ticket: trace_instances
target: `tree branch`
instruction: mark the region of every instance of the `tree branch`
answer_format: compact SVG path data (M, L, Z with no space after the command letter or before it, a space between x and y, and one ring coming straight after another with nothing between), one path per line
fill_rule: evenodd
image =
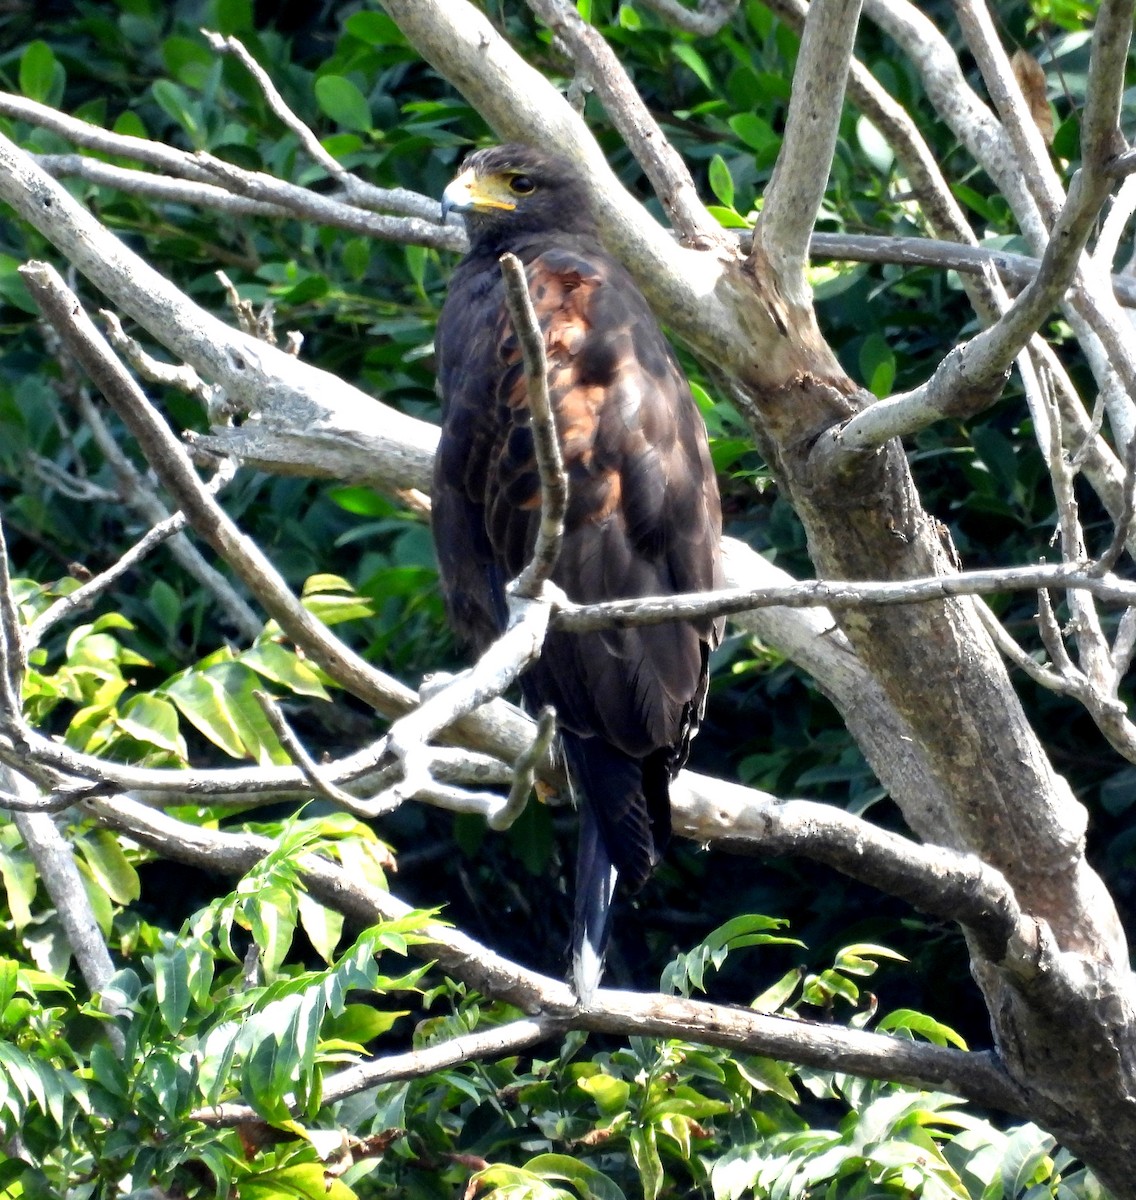
M610 627L628 627L747 612L771 606L806 607L821 605L834 609L886 606L941 600L951 597L1054 587L1085 590L1101 598L1127 605L1136 603L1136 583L1109 574L1099 575L1090 563L1063 563L1059 564L982 570L950 575L883 581L810 580L754 589L731 589L581 605L562 602L552 620L553 628L580 633Z
M337 379L259 341L238 333L188 300L175 286L132 253L10 141L0 136L0 196L63 252L71 263L180 359L191 364L209 382L223 386L229 400L259 414L261 423L304 432L307 439L317 439L329 419L343 428L351 428L353 412L381 413L385 432L371 446L376 456L373 475L385 489L427 486L437 431L377 402ZM333 447L328 447L328 456L334 465Z
M469 1061L515 1054L538 1043L563 1034L568 1026L563 1018L542 1016L516 1020L503 1025L481 1029L415 1050L367 1060L328 1075L322 1080L321 1097L323 1105L329 1105L355 1094L388 1083L421 1077L450 1069ZM228 1102L192 1111L187 1118L215 1127L231 1126L262 1119L255 1109L240 1103Z
M514 1004L527 1014L564 1023L562 1028L580 1028L622 1035L633 1033L682 1038L787 1059L801 1064L933 1088L945 1088L963 1097L1018 1114L1028 1111L1023 1096L989 1054L974 1054L861 1031L788 1019L700 1001L599 989L589 1007L581 1008L568 985L515 965L452 928L430 923L424 931L430 942L413 949L471 986ZM86 805L97 818L164 855L228 874L245 873L276 846L271 839L249 834L224 833L187 824L121 799L87 801ZM365 925L408 916L411 909L395 897L358 880L337 865L313 854L298 858L297 871L312 895Z
M654 12L667 23L684 31L703 37L712 37L723 29L733 17L739 6L740 0L699 0L696 9L686 8L676 0L638 0L642 6Z
M535 599L550 578L560 554L568 501L568 484L548 388L548 366L543 337L531 297L524 267L515 255L507 253L500 260L509 315L521 348L527 387L531 430L540 483L541 501L541 518L531 559L511 587L520 599Z
M827 186L862 0L811 0L808 11L795 73L809 85L792 91L783 142L754 234L755 246L772 265L782 293L793 307L805 309L811 305L811 293L805 275L808 242Z

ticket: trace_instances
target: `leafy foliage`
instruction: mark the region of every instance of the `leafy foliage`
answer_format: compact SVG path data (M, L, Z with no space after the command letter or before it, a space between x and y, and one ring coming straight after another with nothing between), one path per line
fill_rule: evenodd
M121 969L100 999L83 994L60 923L13 822L0 821L0 1114L0 1192L8 1197L145 1195L152 1184L189 1196L448 1197L461 1187L484 1197L894 1197L1093 1200L1100 1188L1038 1128L999 1129L949 1098L667 1040L616 1046L572 1033L558 1047L388 1083L325 1104L327 1080L347 1063L507 1022L517 1014L404 959L433 917L425 911L344 937L343 919L303 889L302 855L325 854L381 888L390 860L374 829L313 805L301 815L198 806L186 818L270 835L278 847L230 890L204 875L182 896L185 877L72 811L64 820L100 926ZM199 25L238 35L342 164L380 185L438 195L466 145L491 136L480 117L417 58L388 17L360 6L254 6L246 0L10 7L0 18L0 84L105 127L212 154L304 185L323 181L238 63L207 49ZM624 980L746 1003L789 1020L843 1018L900 1036L960 1047L982 1037L958 939L839 879L784 864L753 866L678 848L629 921L612 969ZM35 652L23 697L30 720L72 750L147 766L288 761L252 693L271 689L321 749L339 753L371 736L372 717L330 697L329 681L267 626L251 644L238 641L207 590L162 548L81 624L63 622ZM244 298L304 335L304 356L414 415L434 416L431 337L451 263L434 250L370 241L348 232L153 203L97 183L68 183L121 237L222 317L221 265ZM44 344L16 267L49 251L35 232L9 220L0 229L0 498L23 618L29 623L119 557L149 523L123 504L119 474L74 408L82 387ZM322 620L339 623L353 646L410 682L457 660L442 621L428 531L421 516L369 490L244 473L223 499ZM580 3L617 49L727 229L752 226L780 146L797 38L755 0L714 40L676 33L635 3ZM710 719L694 751L718 773L898 819L826 700L772 649L735 635L717 655ZM549 889L571 855L549 810L535 807L507 840L433 813L402 811L381 829L405 853L400 888L494 945L557 972L566 910ZM947 422L918 436L913 457L922 492L969 563L1044 555L1053 526L1051 497L1018 396L965 427ZM971 319L956 278L927 270L837 263L813 266L821 323L849 373L878 395L919 382ZM710 431L731 530L792 571L808 571L803 533L704 366L684 358ZM1095 730L1064 700L1028 695L1039 726L1093 813L1100 859L1122 903L1131 899L1133 771L1111 767ZM822 222L831 231L921 232L902 176L873 126L846 114ZM1055 151L1074 166L1088 5L1071 0L1004 1L998 15L1013 37L1040 50L1058 123ZM954 186L991 244L1016 248L1004 204L981 177ZM519 5L485 4L511 37L559 78L571 69ZM860 50L877 79L916 112L926 106L915 80L868 27ZM622 179L645 197L641 174L590 98L585 111ZM41 154L72 151L58 136L4 118L2 129ZM175 426L204 430L207 417L171 389L158 396ZM209 1122L207 1109L240 1098L255 1110L234 1126ZM879 1017L864 979L901 1004ZM955 149L940 129L936 150L947 160ZM1029 616L1017 602L1002 602L1004 617ZM691 929L714 931L688 950Z

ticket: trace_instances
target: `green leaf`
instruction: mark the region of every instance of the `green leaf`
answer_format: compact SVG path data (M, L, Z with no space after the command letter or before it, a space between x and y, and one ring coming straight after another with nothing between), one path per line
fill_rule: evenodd
M234 758L252 757L261 765L286 764L290 761L253 694L258 685L256 674L241 663L219 662L204 670L192 669L179 675L163 686L162 691L173 702L184 717L212 742Z
M189 957L184 949L179 947L170 953L155 956L151 964L159 1010L166 1026L172 1034L176 1035L184 1023L191 1001Z
M34 865L28 858L0 849L0 876L3 880L8 902L8 907L16 933L22 933L32 919L32 907L38 887L38 875Z
M28 44L20 58L19 67L19 86L22 93L29 98L44 103L50 103L57 70L62 74L62 68L58 63L50 46L42 40L35 40Z
M886 175L894 161L894 151L875 125L866 117L862 116L857 119L856 127L857 139L867 159L879 173Z
M300 658L297 652L272 640L260 639L248 650L240 653L238 661L251 668L262 676L298 695L304 695L326 700L331 699L321 680L320 672Z
M879 333L873 332L866 337L861 346L859 359L861 375L866 385L873 394L881 398L889 395L896 375L896 361L895 356L887 340Z
M19 971L19 964L13 960L5 958L0 960L0 1012L6 1009L16 993Z
M293 1200L357 1200L355 1194L343 1181L328 1175L319 1163L308 1163L289 1166L260 1173L254 1176L241 1176L239 1183L240 1200L279 1200L283 1197Z
M980 425L971 430L971 440L982 462L988 469L996 482L999 492L1004 496L1012 496L1017 487L1019 465L1014 443L994 426Z
M966 1042L961 1036L948 1026L923 1013L908 1009L899 1009L888 1014L877 1023L877 1030L884 1032L907 1031L918 1034L934 1044L941 1045L952 1045L962 1050L968 1050Z
M612 1116L625 1110L630 1093L630 1086L626 1081L602 1074L598 1074L577 1080L577 1086L591 1096L602 1114Z
M126 856L116 835L108 830L99 829L91 831L77 840L76 846L90 870L95 882L117 904L128 905L140 897L140 883L137 872Z
M710 161L708 171L709 184L714 195L728 208L732 209L734 204L735 189L732 177L726 162L720 154L715 154Z
M676 41L672 43L671 50L673 56L689 68L698 78L709 91L716 92L714 78L705 60L689 43Z
M729 127L742 142L758 153L776 148L781 140L769 123L754 113L745 112L734 115L728 121Z
M300 892L297 897L299 916L302 927L313 947L325 962L332 963L335 949L341 939L344 922L344 915L321 904L306 893Z
M639 1173L645 1200L656 1200L662 1188L665 1177L657 1146L656 1134L653 1126L648 1125L644 1127L633 1127L629 1130L628 1137L633 1160Z
M347 33L363 42L380 47L405 45L405 40L400 29L394 21L384 13L369 11L358 11L347 17L344 23Z
M1017 1197L1034 1183L1043 1181L1053 1168L1049 1156L1055 1145L1055 1139L1033 1124L1026 1124L1010 1133L1001 1165L1001 1178L1004 1196Z
M582 1200L625 1200L624 1192L608 1176L589 1164L563 1154L545 1153L530 1159L525 1165L525 1169L543 1179L565 1180L575 1188Z
M409 1010L393 1011L380 1010L364 1004L348 1004L341 1015L331 1021L326 1030L326 1036L363 1045L386 1033L403 1017L409 1015Z
M202 145L202 132L196 108L184 89L167 79L158 79L150 87L155 100L165 113L187 133L196 147Z
M184 617L184 606L182 598L177 591L164 580L158 579L152 584L148 597L149 603L166 633L171 636L176 632Z
M369 104L357 85L345 77L337 75L325 75L317 79L314 86L317 103L326 115L345 128L365 132L372 129L372 121Z
M707 210L718 222L724 228L750 228L752 223L732 208L719 205L707 205Z
M739 1056L734 1062L734 1066L751 1085L759 1091L770 1092L794 1104L799 1103L799 1096L785 1067L773 1060L764 1058Z
M153 695L142 693L132 697L123 705L120 713L115 719L116 727L135 740L152 745L176 756L183 762L187 761L187 747L180 731L176 708L168 701Z
M279 969L290 947L294 935L297 918L297 905L296 894L289 889L278 886L261 886L256 889L255 900L245 906L254 939L261 951L262 962L267 976L271 978Z
M333 502L346 511L355 515L373 517L388 517L395 511L390 501L371 488L360 485L334 487L326 493Z

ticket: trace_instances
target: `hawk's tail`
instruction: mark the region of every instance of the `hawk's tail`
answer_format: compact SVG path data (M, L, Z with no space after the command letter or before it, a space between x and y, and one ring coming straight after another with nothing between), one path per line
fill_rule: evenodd
M587 1004L598 985L611 922L611 907L617 876L631 892L645 884L670 835L670 819L666 756L658 752L640 760L597 737L586 738L564 731L562 740L571 778L579 801L580 823L572 949L573 978L579 1000Z
M611 921L611 907L618 875L605 847L589 801L585 798L581 803L572 936L572 980L579 1002L585 1005L590 1002L600 982Z

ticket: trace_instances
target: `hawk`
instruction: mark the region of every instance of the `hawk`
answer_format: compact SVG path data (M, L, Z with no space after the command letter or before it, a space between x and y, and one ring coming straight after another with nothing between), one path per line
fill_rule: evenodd
M706 590L722 586L720 501L704 425L682 372L646 301L627 271L603 249L582 175L567 158L512 143L474 152L444 193L443 210L463 213L471 246L453 276L437 328L436 351L444 421L435 465L432 521L444 597L454 631L479 653L503 632L507 618L505 586L523 570L533 550L541 503L521 349L507 312L499 258L508 250L523 263L547 353L548 385L570 490L564 538L552 579L573 601L584 603ZM554 706L567 770L580 807L572 970L578 996L585 1003L598 985L616 878L632 893L647 881L671 834L669 787L700 724L707 694L709 653L721 638L722 620L706 619L579 634L550 631L539 659L520 680L527 706Z

